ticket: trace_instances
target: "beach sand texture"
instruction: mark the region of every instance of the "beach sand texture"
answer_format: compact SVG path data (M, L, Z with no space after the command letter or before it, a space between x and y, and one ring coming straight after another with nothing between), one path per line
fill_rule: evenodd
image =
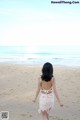
M34 65L20 64L0 63L0 111L9 111L10 116L10 120L41 120L41 116L38 112L38 98L35 104L32 101L34 97L34 95L36 91L37 86L38 78L41 74L41 71L42 65ZM54 66L54 75L56 80L56 84L60 98L62 99L64 106L63 108L60 107L57 102L55 97L55 102L54 109L50 114L50 120L80 120L80 67L76 67L58 66Z

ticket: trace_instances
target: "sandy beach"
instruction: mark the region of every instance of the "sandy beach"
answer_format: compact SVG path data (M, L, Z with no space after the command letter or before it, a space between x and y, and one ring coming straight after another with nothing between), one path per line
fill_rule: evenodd
M9 111L10 119L11 120L41 120L41 116L38 112L38 98L35 104L32 101L34 97L34 95L36 91L37 86L38 78L41 74L41 71L42 65L36 65L20 64L2 63L0 63L0 112L3 111ZM76 67L58 66L54 66L54 74L59 95L63 102L64 106L62 109L57 102L55 97L55 102L54 109L50 114L50 120L80 120L80 67Z

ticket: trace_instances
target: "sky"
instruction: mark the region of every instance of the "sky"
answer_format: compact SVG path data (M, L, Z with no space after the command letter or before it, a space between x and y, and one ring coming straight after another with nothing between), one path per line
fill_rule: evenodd
M7 45L21 45L19 46L30 45L34 46L41 45L80 45L80 3L78 4L51 4L51 0L0 0L0 46ZM59 0L54 0L57 1Z

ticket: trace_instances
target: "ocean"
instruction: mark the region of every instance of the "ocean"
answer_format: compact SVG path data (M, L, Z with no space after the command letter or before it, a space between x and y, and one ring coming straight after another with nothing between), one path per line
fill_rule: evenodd
M0 46L0 62L14 63L17 64L44 64L46 62L50 62L54 65L59 65L74 66L80 66L80 46L73 46L69 45L68 47L68 45L62 46L64 45L60 46L62 45L58 46L48 46L44 45L36 46L29 45L31 46Z

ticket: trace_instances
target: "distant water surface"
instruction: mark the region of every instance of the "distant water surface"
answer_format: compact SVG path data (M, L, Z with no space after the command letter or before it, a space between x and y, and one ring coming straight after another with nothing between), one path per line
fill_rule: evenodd
M80 66L80 47L78 46L0 46L0 62L9 62L19 64L17 63L22 64L26 64L24 63L28 64L26 63L31 64L42 64L46 62L51 62L55 65L60 65L75 66Z

